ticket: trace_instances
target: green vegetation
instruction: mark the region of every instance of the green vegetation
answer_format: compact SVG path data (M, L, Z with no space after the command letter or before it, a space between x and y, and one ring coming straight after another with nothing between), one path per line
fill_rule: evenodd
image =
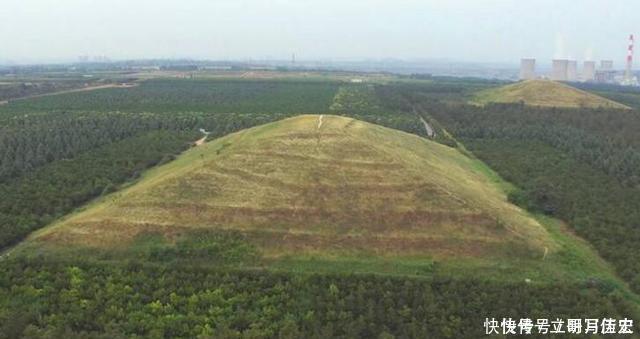
M108 89L21 100L0 107L0 248L18 242L32 231L52 223L0 257L0 338L127 338L131 337L240 338L356 337L377 338L480 338L485 317L572 318L640 318L638 298L614 274L622 276L636 291L640 291L638 242L640 169L640 115L631 110L535 108L518 104L463 105L479 91L500 83L476 80L435 78L364 84L290 78L284 79L160 79L143 82L138 87ZM457 149L349 118L354 118L424 136L423 118L437 133L433 140ZM177 155L201 136L200 127L214 140ZM278 121L305 112L342 115L304 116ZM615 271L593 252L592 246L615 266ZM531 210L530 215L507 201Z
M97 148L89 153L85 153L72 159L53 162L27 174L0 184L0 212L0 248L17 243L32 231L39 228L71 211L75 208L93 198L116 190L118 186L127 180L134 179L144 170L160 162L168 161L177 154L188 147L190 140L196 139L194 133L155 131Z
M571 318L639 318L623 296L596 282L559 285L526 284L521 282L505 284L471 278L463 280L440 277L421 279L367 275L296 275L256 271L234 271L178 265L162 266L132 262L111 264L82 260L54 261L41 258L0 262L0 338L17 338L23 336L33 338L128 338L132 337L211 338L326 338L337 337L356 338L478 338L484 335L483 321L486 317Z
M633 108L637 110L640 109L640 89L637 87L595 83L579 83L574 85L581 89L623 104Z
M40 79L20 78L16 79L10 78L3 78L0 84L0 102L8 101L13 99L22 98L30 96L41 95L54 92L76 89L83 88L86 86L101 85L106 83L100 79L84 79L80 78L62 79ZM4 81L9 80L8 83Z
M19 256L39 251L49 257L69 256L96 257L109 261L133 258L147 262L197 264L205 267L231 265L248 269L266 268L273 271L334 274L369 273L418 277L447 276L463 279L470 275L503 282L532 281L545 284L602 281L620 291L625 291L606 265L585 246L579 243L550 220L539 221L507 203L506 186L488 168L454 149L407 134L343 117L310 115L292 118L238 132L193 149L171 162L148 172L136 184L110 195L38 232L14 253ZM219 243L237 244L226 250L220 248ZM232 256L238 261L220 260Z
M386 88L386 86L374 85L351 85L341 86L333 100L330 111L335 114L351 117L360 120L400 130L422 136L426 136L425 127L414 112L407 112L399 111L394 107L389 107L385 106L385 102L386 98L379 93L379 88Z
M144 153L127 150L122 154L129 160L124 161L115 153L127 143L121 141L140 137L152 131L167 131L175 135L188 135L191 140L183 140L184 145L198 137L196 130L200 128L208 130L210 139L249 127L281 119L292 114L269 112L269 106L260 106L264 113L199 113L189 112L168 114L158 113L88 112L55 112L31 114L18 114L9 112L0 116L0 186L8 198L0 205L0 228L6 231L0 240L0 248L15 242L25 236L29 231L40 227L101 193L106 187L117 188L125 179L135 164L148 163L149 159ZM141 108L152 110L171 89L169 85L179 86L176 93L198 87L197 95L188 100L198 100L209 90L214 96L216 88L225 88L228 95L238 95L229 92L245 84L248 91L271 93L276 89L280 91L291 90L291 98L281 92L276 99L282 101L274 105L283 107L296 98L295 82L287 81L262 82L233 80L227 87L221 81L157 80L150 85L144 84L139 87L154 93L147 102L139 100ZM415 115L370 114L365 116L368 120L414 133L425 133ZM63 185L53 200L46 198L39 199L29 208L30 202L38 192L37 185L44 187L57 187ZM100 171L81 171L85 163L75 158L81 157L89 162L97 153L108 165ZM314 90L332 87L333 83L324 84L316 81L306 81L302 87L309 95L314 95ZM55 95L45 99L66 102L66 98L93 96L94 92ZM83 172L81 176L68 173L63 183L55 172L62 168ZM164 147L162 139L147 138L144 147ZM119 93L136 88L100 90L95 93ZM304 101L305 111L314 109L315 101ZM101 152L101 146L116 150L106 157ZM37 102L46 98L24 100L25 103ZM118 96L108 98L109 102L118 102ZM34 182L31 188L27 189L24 182ZM105 176L120 179L104 181ZM354 115L346 110L340 114ZM171 157L162 154L160 158Z
M433 110L434 116L467 146L473 152L506 179L522 189L511 194L511 200L532 210L549 214L567 221L577 233L587 239L632 287L636 291L640 291L640 253L638 245L640 238L640 213L639 169L640 143L636 130L640 124L640 117L637 112L624 110L566 110L534 108L518 105L492 105L484 108L467 106L450 107L441 106Z
M114 88L63 94L16 101L0 107L0 115L5 114L59 111L141 112L162 113L191 112L220 113L326 113L338 88L338 83L331 82L282 80L278 81L246 80L222 80L156 79L143 82L138 86L127 88Z
M109 113L61 112L38 115L27 115L0 120L0 181L24 174L48 163L72 158L101 146L156 130L166 130L180 132L191 132L194 138L199 135L192 133L201 128L206 130L212 139L241 129L276 120L288 116L284 114L238 114L234 113L220 114L190 113L163 114L141 113L136 114L113 112Z
M381 104L378 99L375 92L375 87L372 85L353 85L349 86L341 86L336 95L330 108L331 111L339 113L346 112L354 114L373 114L373 115L382 113Z
M583 108L595 108L600 107L625 109L629 107L605 98L583 91L562 83L542 80L528 80L497 88L484 90L477 93L471 101L476 104L499 103L523 103L527 105L538 106L564 107Z

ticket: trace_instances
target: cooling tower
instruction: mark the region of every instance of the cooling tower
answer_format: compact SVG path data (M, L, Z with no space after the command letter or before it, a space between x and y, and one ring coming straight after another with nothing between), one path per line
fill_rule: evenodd
M568 60L562 59L554 59L552 62L552 70L551 79L555 81L567 81L568 65Z
M569 60L567 64L567 81L574 82L578 80L577 67L577 61L573 60Z
M594 61L585 61L583 65L583 69L582 80L586 82L594 81L595 77L595 67L596 65Z
M523 58L522 60L521 58L520 76L520 80L529 80L534 79L536 78L535 69L535 59L531 59Z

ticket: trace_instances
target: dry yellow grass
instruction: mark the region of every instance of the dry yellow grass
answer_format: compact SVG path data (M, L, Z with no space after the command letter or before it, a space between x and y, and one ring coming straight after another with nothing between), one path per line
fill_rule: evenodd
M304 115L238 132L189 150L173 162L149 171L136 185L109 196L60 222L37 233L31 241L67 246L75 244L106 248L129 244L140 233L159 232L170 240L193 229L240 230L267 255L360 253L386 256L397 255L425 255L435 257L465 257L511 255L541 258L546 250L553 252L559 247L542 226L518 208L508 203L504 193L470 159L456 150L413 135L344 117L324 115L321 124L318 115Z
M485 104L493 102L498 103L513 103L522 102L525 104L535 106L558 107L578 108L583 107L595 108L600 107L629 109L629 107L611 100L578 89L558 82L543 80L528 80L505 86L486 90L479 92L472 102L478 104Z

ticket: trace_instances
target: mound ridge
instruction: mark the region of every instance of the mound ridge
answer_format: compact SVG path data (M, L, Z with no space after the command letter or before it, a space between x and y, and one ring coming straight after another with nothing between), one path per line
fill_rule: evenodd
M326 115L304 115L241 131L191 149L172 162L149 171L139 182L117 193L110 195L34 235L30 242L67 247L77 245L106 249L127 246L138 236L149 232L161 234L169 242L190 231L206 229L241 232L268 257L304 254L338 255L342 253L360 253L381 256L409 256L422 255L433 257L522 256L539 258L558 247L542 225L518 208L508 203L504 194L477 165L476 161L453 149L413 135L345 117Z
M578 108L583 107L592 108L603 107L612 108L629 109L629 107L619 103L559 82L544 80L528 80L497 88L488 89L478 93L473 101L478 104L497 103L513 103L522 102L525 104L535 106Z

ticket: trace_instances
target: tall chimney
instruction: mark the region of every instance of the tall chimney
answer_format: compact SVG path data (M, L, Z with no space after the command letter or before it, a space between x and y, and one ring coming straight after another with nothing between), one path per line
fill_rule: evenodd
M625 79L627 83L631 83L632 79L632 74L633 56L634 40L634 36L632 33L629 38L629 42L627 60L626 66Z

